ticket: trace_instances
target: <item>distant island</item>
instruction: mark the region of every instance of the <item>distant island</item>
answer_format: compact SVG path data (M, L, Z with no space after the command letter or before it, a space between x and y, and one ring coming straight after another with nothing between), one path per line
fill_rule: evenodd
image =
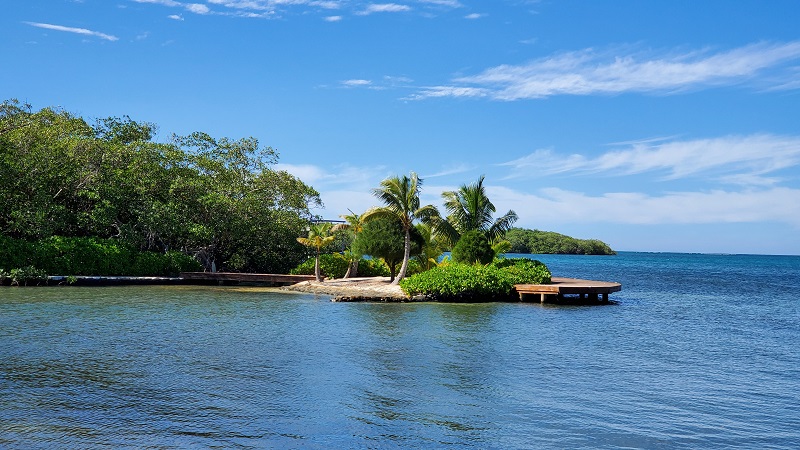
M594 239L578 239L554 232L519 228L511 228L504 237L511 243L510 253L535 254L568 254L591 255L616 255L615 251L602 241Z

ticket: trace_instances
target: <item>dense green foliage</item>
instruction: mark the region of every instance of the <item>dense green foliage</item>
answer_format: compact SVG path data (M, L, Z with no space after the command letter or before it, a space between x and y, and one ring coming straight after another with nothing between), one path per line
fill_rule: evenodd
M33 267L51 275L142 276L174 276L183 271L197 271L202 269L199 263L192 257L182 253L173 251L162 253L132 250L114 239L84 238L68 238L55 236L33 242L0 235L0 269L11 271L16 268L26 268Z
M476 230L472 230L464 233L453 248L451 255L453 261L457 263L464 263L469 264L474 263L487 264L492 261L495 255L492 248L483 232Z
M608 245L601 241L593 239L585 240L574 238L553 232L517 228L513 228L506 233L505 238L512 243L510 253L539 254L575 254L598 255L612 255L617 254Z
M311 216L309 208L320 204L318 193L287 172L271 169L279 157L275 149L260 147L256 139L216 139L203 133L171 137L167 143L154 141L155 125L124 118L109 118L92 123L60 110L47 108L33 113L28 106L13 101L0 103L0 210L0 235L34 242L54 236L114 239L133 251L180 252L195 256L209 270L214 264L218 270L284 273L306 258L306 250L294 239L302 234Z
M383 259L389 268L391 278L394 279L397 271L397 267L404 259L406 234L410 237L410 255L419 254L424 244L424 238L414 226L406 232L398 219L390 216L380 216L367 221L363 226L361 231L356 237L352 245L353 251L359 254ZM362 270L359 264L359 273L363 276Z
M329 278L343 278L350 262L344 255L337 253L320 255L320 270L323 276ZM389 269L383 261L376 259L366 259L362 258L359 262L359 276L367 277L378 276L389 276ZM304 275L313 275L315 272L315 258L310 258L290 271L291 274Z
M504 300L508 298L513 287L510 277L505 276L503 271L493 266L473 265L452 263L448 265L439 266L428 271L416 274L400 282L401 287L408 296L425 295L431 300L442 301L489 301Z
M431 270L414 275L400 282L401 289L409 296L424 295L432 300L441 301L486 301L509 300L515 298L514 285L524 283L537 284L550 282L550 272L542 263L535 261L512 260L507 262L501 260L496 263L487 265L476 264L472 265L455 263L442 265Z
M16 268L6 271L0 268L0 285L6 285L6 284L19 286L36 285L42 285L47 283L47 275L45 271L31 266L25 266L27 267Z
M492 265L504 271L511 277L513 284L547 284L551 282L551 273L545 264L537 260L533 260L525 258L501 258L494 261Z

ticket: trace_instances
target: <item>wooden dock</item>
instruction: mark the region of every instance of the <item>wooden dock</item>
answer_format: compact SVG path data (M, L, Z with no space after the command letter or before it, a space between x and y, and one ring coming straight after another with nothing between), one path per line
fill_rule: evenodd
M515 286L521 301L526 301L532 296L538 296L537 300L543 303L551 301L555 302L578 303L609 303L609 293L621 291L621 283L586 280L569 278L552 277L552 284L520 284Z
M273 274L240 273L220 272L180 272L180 278L187 281L202 283L227 284L250 283L274 286L295 284L304 281L311 281L315 280L315 275L295 275Z

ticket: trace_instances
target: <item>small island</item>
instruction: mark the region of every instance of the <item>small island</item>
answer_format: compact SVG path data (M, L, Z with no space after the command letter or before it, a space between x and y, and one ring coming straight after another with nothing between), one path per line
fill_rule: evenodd
M616 255L616 251L612 250L610 246L604 242L596 239L579 239L554 232L519 228L512 228L507 232L505 237L511 244L510 252L521 254L565 254L588 255Z

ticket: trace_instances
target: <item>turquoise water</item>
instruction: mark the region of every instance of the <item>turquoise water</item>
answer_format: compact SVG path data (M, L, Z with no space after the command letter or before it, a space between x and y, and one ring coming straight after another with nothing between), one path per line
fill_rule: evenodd
M595 307L564 307L533 304L349 304L328 302L328 297L254 289L194 287L0 288L0 448L497 448L800 448L800 257L624 253L614 257L538 256L556 275L622 282L624 291L611 295L618 305Z

